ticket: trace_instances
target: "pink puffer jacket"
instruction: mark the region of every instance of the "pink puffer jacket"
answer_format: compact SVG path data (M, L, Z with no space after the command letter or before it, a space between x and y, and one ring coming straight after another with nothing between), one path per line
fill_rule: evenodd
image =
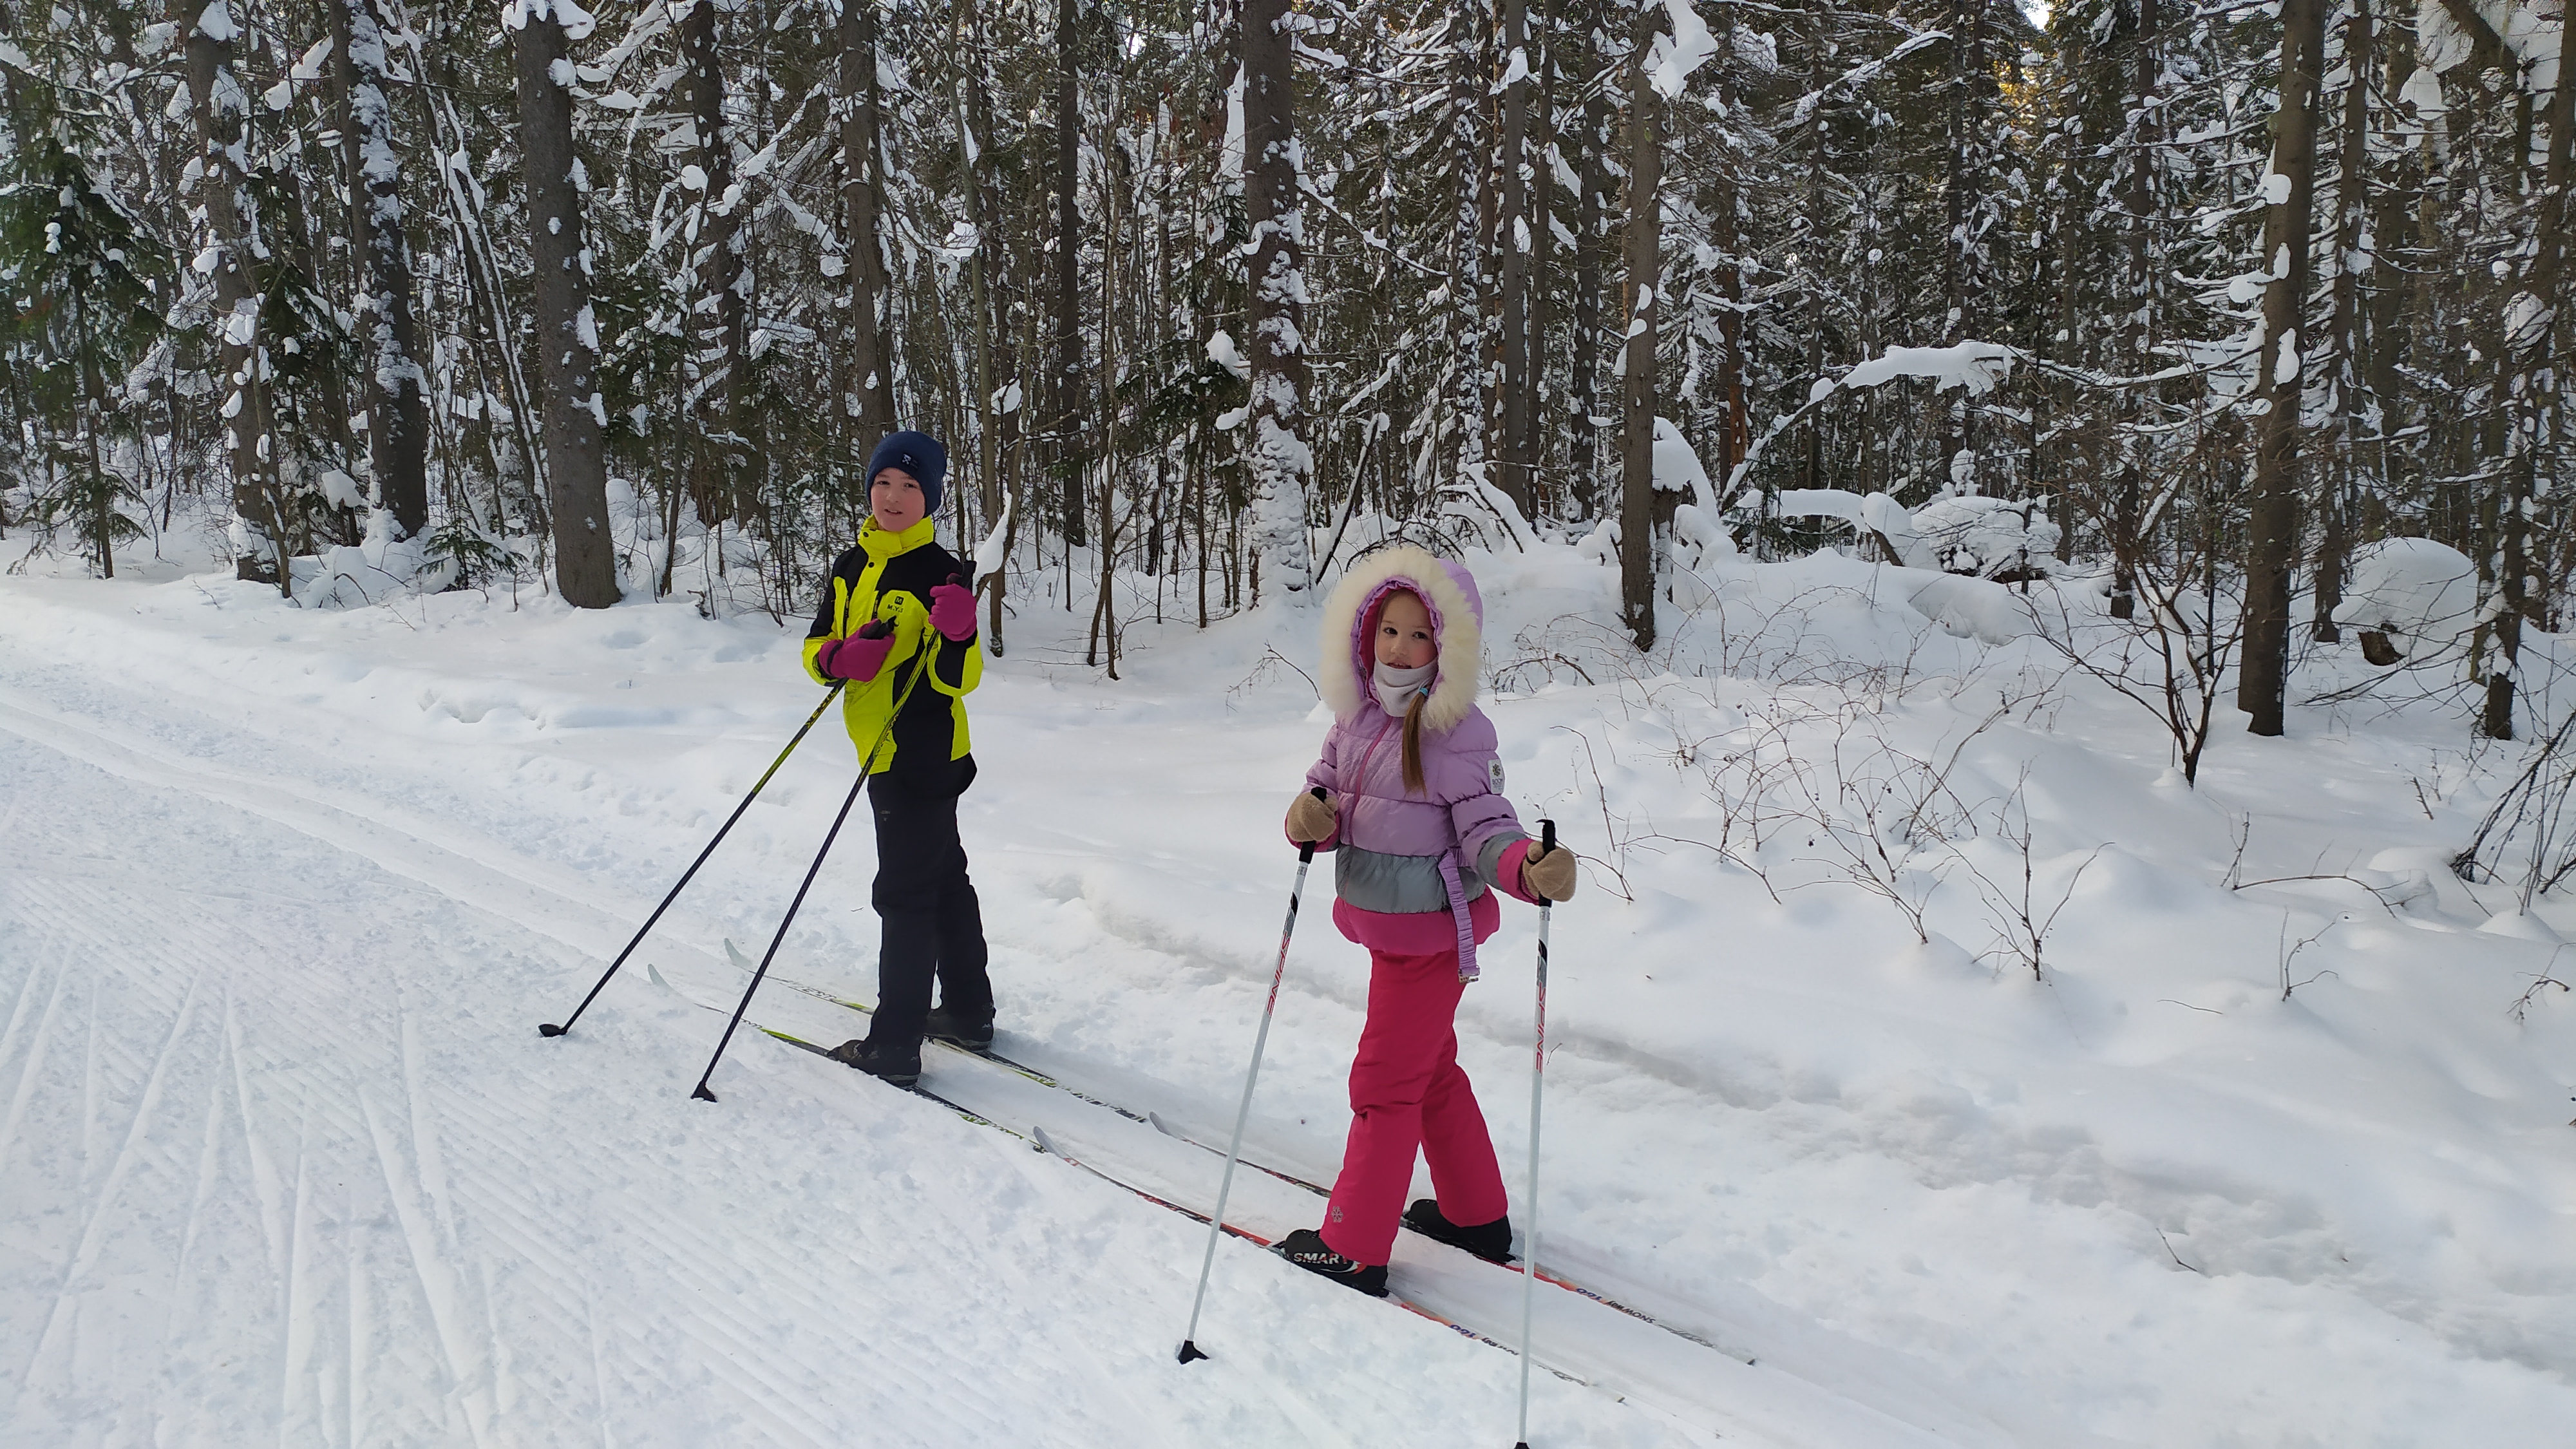
M1306 783L1332 791L1338 809L1336 831L1317 847L1336 852L1336 923L1353 942L1394 954L1429 954L1455 947L1463 980L1476 979L1475 947L1500 924L1490 885L1524 899L1519 870L1530 843L1505 797L1495 729L1474 703L1479 681L1481 598L1468 571L1418 548L1400 546L1365 557L1345 576L1324 605L1322 694L1336 717ZM1374 694L1373 625L1387 594L1405 588L1424 598L1432 616L1437 668L1423 714L1421 746L1425 791L1409 792L1402 777L1402 719L1383 710Z

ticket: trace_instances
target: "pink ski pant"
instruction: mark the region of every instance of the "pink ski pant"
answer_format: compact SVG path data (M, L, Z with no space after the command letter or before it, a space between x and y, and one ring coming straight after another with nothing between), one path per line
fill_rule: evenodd
M1508 1201L1488 1129L1465 1073L1456 1063L1455 1010L1463 991L1454 950L1416 956L1373 951L1367 1018L1350 1075L1351 1124L1342 1168L1331 1195L1320 1234L1333 1251L1361 1264L1384 1265L1390 1258L1418 1150L1427 1160L1440 1211L1453 1223L1477 1226L1506 1216Z

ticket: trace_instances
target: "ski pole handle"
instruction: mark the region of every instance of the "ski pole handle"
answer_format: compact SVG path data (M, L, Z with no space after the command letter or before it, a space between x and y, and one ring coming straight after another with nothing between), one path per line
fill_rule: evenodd
M1556 826L1553 820L1543 818L1540 823L1542 827L1541 846L1541 856L1554 853L1557 849Z
M1301 842L1300 857L1301 867L1310 864L1317 847L1317 842ZM1308 793L1320 803L1325 802L1328 794L1323 786L1314 786Z

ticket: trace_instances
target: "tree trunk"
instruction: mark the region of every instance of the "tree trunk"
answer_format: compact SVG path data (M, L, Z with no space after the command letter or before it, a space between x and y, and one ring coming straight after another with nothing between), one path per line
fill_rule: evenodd
M747 510L740 494L747 462L737 401L747 331L737 210L725 102L725 85L717 35L718 6L711 0L696 0L677 25L696 146L693 158L702 177L682 233L694 274L682 397L691 417L689 487L704 520L711 523L742 516Z
M2505 338L2517 380L2518 401L2497 513L2496 552L2497 595L2488 608L2491 632L2481 733L2496 740L2514 738L2514 698L2523 625L2532 614L2530 540L2542 456L2555 441L2561 389L2553 363L2565 257L2571 158L2576 158L2576 56L2576 23L2562 27L2557 68L2559 81L2550 98L2546 121L2548 150L2542 190L2536 198L2531 261L2526 284L2506 306Z
M1077 69L1079 42L1077 0L1058 0L1056 36L1059 68L1056 113L1056 164L1054 181L1058 210L1055 258L1055 356L1048 375L1049 463L1056 476L1061 527L1067 547L1082 547L1086 533L1082 473L1077 463L1083 390L1080 310L1079 105Z
M2320 642L2338 642L2341 632L2332 615L2339 606L2353 539L2349 515L2362 429L2361 393L2366 371L2361 274L2355 264L2363 246L2369 187L2369 85L2373 46L2368 0L2354 0L2344 28L2343 69L2347 76L2336 201L2335 266L2332 284L2334 383L2340 447L2332 469L2320 471L2318 490L2320 535L2316 558L2311 637Z
M1533 170L1529 163L1528 118L1533 81L1530 74L1527 0L1501 0L1502 47L1506 74L1515 78L1502 89L1500 150L1498 159L1500 272L1498 289L1500 425L1493 480L1527 518L1534 516L1533 457L1529 455L1531 353L1528 328L1531 295L1533 232L1544 225L1531 206Z
M1831 219L1828 212L1829 128L1824 115L1810 117L1806 176L1804 182L1807 235L1830 235ZM1825 341L1830 325L1827 288L1811 275L1805 281L1803 298L1807 312L1805 372L1812 386L1824 377ZM1824 476L1823 441L1824 418L1812 415L1805 427L1801 488L1818 489L1828 485ZM1811 93L1823 93L1830 73L1826 14L1821 10L1815 13L1808 84ZM1765 540L1756 537L1757 558L1761 556Z
M1544 0L1529 52L1536 80L1530 88L1530 111L1525 152L1531 172L1527 189L1530 241L1527 263L1527 299L1524 309L1527 364L1522 405L1523 431L1517 451L1528 472L1531 519L1554 511L1546 474L1546 385L1551 363L1550 338L1554 325L1550 280L1555 270L1555 173L1558 162L1556 94L1561 35L1559 0Z
M2308 246L2313 210L2313 144L2325 0L2283 0L2279 106L2274 119L2274 144L2267 193L2278 198L2267 207L2263 259L2272 276L2264 290L2257 394L2268 406L2258 421L2256 470L2249 500L2247 588L2238 703L2251 717L2250 732L2268 737L2283 734L2292 578L2297 548L2297 445L2304 384L2302 306L2311 279Z
M1292 101L1293 66L1289 0L1248 0L1242 17L1246 211L1255 249L1250 270L1250 438L1246 457L1261 578L1297 598L1309 584L1305 503L1312 455L1300 436L1308 372L1302 335L1305 289L1300 181Z
M1944 253L1944 342L1954 344L1973 336L1982 324L1988 273L1982 258L1982 233L1974 214L1984 202L1987 148L1991 145L1992 109L1986 102L1993 85L1986 45L1989 0L1951 0L1950 19L1952 60L1944 199L1947 228ZM1945 491L1959 486L1975 491L1967 393L1961 389L1945 404L1940 464Z
M1633 641L1642 651L1656 639L1653 444L1658 404L1656 366L1659 315L1663 309L1660 267L1661 100L1643 64L1655 30L1655 12L1647 12L1636 27L1637 43L1628 67L1630 86L1630 143L1625 249L1629 322L1623 363L1621 538L1622 605Z
M1718 318L1720 347L1718 396L1724 415L1718 439L1715 475L1722 489L1749 449L1747 329L1744 324L1741 217L1742 195L1735 148L1723 137L1711 157L1710 243L1718 254L1716 280L1721 305ZM1717 71L1716 98L1723 108L1721 125L1731 129L1738 122L1734 66L1721 62ZM1717 35L1721 56L1732 55L1735 19L1732 0L1720 8Z
M368 354L365 395L370 463L380 508L388 510L402 537L419 538L428 528L426 465L428 426L424 371L419 363L396 136L388 89L393 80L385 36L402 33L406 24L400 0L345 0L351 136L342 143L355 149L357 193L352 196L361 271L360 335Z
M842 196L849 279L852 338L849 375L855 384L854 397L842 404L855 424L860 448L870 449L895 427L892 357L887 330L889 278L881 229L882 99L878 76L876 0L841 0L839 88Z
M541 366L541 410L558 591L576 607L609 607L619 598L606 496L603 449L604 409L597 387L598 337L591 301L591 259L583 238L585 181L572 139L569 36L560 21L530 4L515 35L516 88L522 127L522 157L528 191L535 322Z
M211 326L215 329L224 434L231 467L236 577L287 588L267 394L267 360L258 333L260 297L249 267L258 219L251 205L240 160L249 100L236 73L233 42L240 32L225 0L202 6L183 0L173 12L188 28L186 62L200 164L195 197L204 219L200 240L212 271Z
M1571 325L1572 422L1569 463L1582 505L1612 512L1610 501L1600 496L1601 462L1599 428L1594 419L1603 415L1600 387L1606 338L1604 312L1609 196L1612 180L1608 161L1616 110L1602 61L1608 21L1600 0L1576 0L1576 22L1585 36L1577 52L1583 57L1584 79L1579 121L1574 129L1577 151L1574 168L1579 188L1576 210L1576 252Z
M2134 306L2120 333L2115 372L2143 374L2155 340L2154 323L2159 314L2151 300L2162 290L2150 241L2157 218L2153 141L2161 132L2158 108L2162 77L2159 0L2140 0L2135 77L2124 218L2126 271L2122 289ZM2119 476L2115 491L2109 543L2113 557L2113 578L2107 613L2114 619L2134 618L2140 549L2139 533L2143 465L2140 454L2148 446L2136 430L2143 408L2135 389L2125 389L2118 407L2126 427L2119 441Z
M1489 160L1484 148L1483 105L1492 79L1483 59L1484 0L1452 0L1450 7L1451 87L1450 116L1454 201L1447 307L1455 322L1451 390L1460 476L1482 476L1486 454L1484 274L1484 182Z
M970 0L952 15L952 36L959 54L970 58L956 80L953 98L961 145L960 166L964 181L966 216L979 238L966 266L973 315L970 322L975 371L976 481L988 530L1008 512L1004 554L987 576L988 618L983 633L986 646L996 658L1003 655L1009 533L1017 529L1017 508L1008 504L1000 470L994 339L1004 323L994 306L990 274L999 243L986 208L987 171L983 161L992 142L984 99L981 57L986 53L980 17Z

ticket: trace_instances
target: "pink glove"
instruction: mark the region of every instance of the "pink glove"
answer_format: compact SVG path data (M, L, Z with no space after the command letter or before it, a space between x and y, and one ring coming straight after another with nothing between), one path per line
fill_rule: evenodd
M951 582L934 587L931 591L930 619L934 627L945 637L954 642L961 642L974 636L977 630L974 596L970 590Z
M889 632L879 637L855 636L827 642L817 652L817 665L827 677L866 682L877 677L894 645L893 635Z

